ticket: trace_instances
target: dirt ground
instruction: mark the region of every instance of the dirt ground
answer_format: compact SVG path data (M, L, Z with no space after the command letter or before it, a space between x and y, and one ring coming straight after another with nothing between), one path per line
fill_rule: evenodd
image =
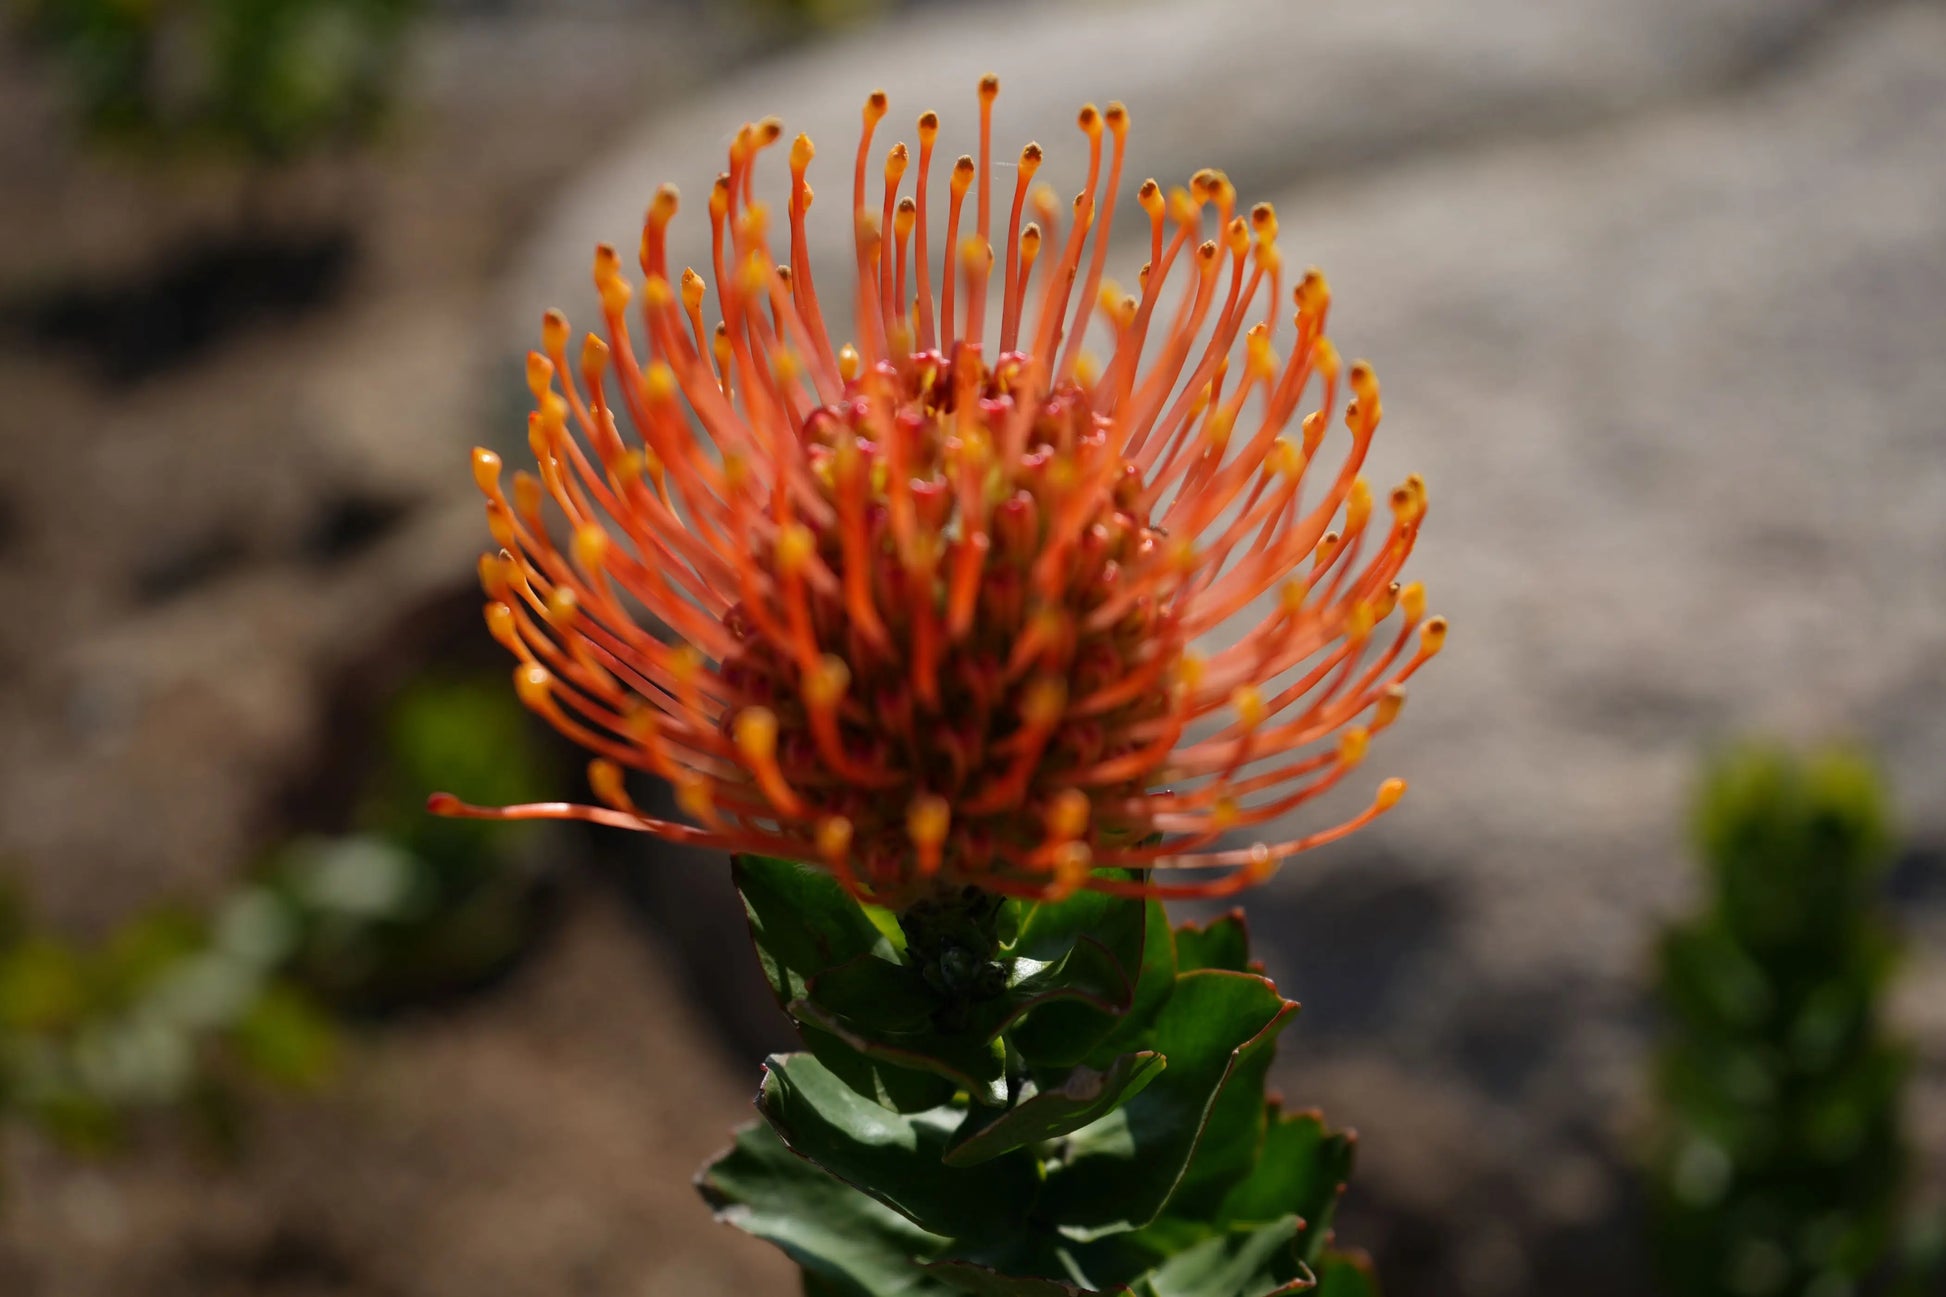
M792 1269L772 1250L712 1223L689 1183L694 1170L726 1144L730 1126L749 1118L755 1067L732 1065L610 896L594 889L574 895L566 923L517 979L488 999L434 1016L400 1021L358 1039L337 1084L323 1098L260 1104L243 1158L224 1164L160 1135L129 1159L84 1165L37 1146L15 1145L7 1164L13 1197L0 1228L0 1291L27 1297L151 1294L157 1297L461 1297L477 1294L739 1294L790 1291Z

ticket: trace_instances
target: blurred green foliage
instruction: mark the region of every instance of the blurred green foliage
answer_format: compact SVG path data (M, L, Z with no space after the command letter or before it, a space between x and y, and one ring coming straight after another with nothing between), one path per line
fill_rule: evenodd
M188 148L228 149L257 162L282 162L316 149L361 141L383 119L401 63L405 38L419 0L11 0L16 25L32 44L60 62L77 112L90 134L145 152L166 153Z
M475 986L508 964L527 945L539 916L534 900L542 882L534 852L537 826L439 818L424 810L428 790L445 789L482 804L504 804L538 798L550 781L531 719L497 673L491 677L423 678L408 685L386 710L374 760L361 783L347 834L295 840L276 850L262 874L264 886L280 898L297 927L291 968L303 983L342 1007L364 1012L391 1009Z
M330 1075L338 1049L329 1021L278 973L289 935L282 913L254 888L234 896L210 920L171 906L139 913L97 945L85 945L58 937L36 924L21 896L8 888L0 894L0 1117L23 1121L72 1151L103 1152L120 1145L144 1116L166 1113L187 1117L224 1143L236 1134L238 1083L253 1080L303 1089Z
M900 0L747 0L751 7L776 19L797 24L808 29L840 28L861 24L880 17L900 4Z
M227 1146L240 1134L239 1087L253 1081L304 1089L329 1077L340 1049L330 1007L387 1008L468 987L506 964L528 942L534 921L531 828L437 819L424 811L426 789L440 784L489 803L528 798L546 781L529 719L497 674L491 679L421 679L390 704L357 800L353 834L293 842L207 914L169 905L138 913L96 946L69 941L37 923L22 897L0 885L0 1121L22 1121L78 1153L119 1147L145 1116L169 1112L188 1119Z
M1656 1071L1661 1120L1652 1187L1659 1257L1668 1291L1681 1297L1844 1297L1883 1289L1899 1235L1907 1154L1899 1109L1909 1058L1884 1030L1882 1002L1899 953L1879 896L1892 845L1885 794L1869 763L1842 751L1801 759L1776 751L1750 748L1719 761L1704 783L1694 819L1707 892L1701 912L1667 931L1658 950L1659 990L1668 1024Z

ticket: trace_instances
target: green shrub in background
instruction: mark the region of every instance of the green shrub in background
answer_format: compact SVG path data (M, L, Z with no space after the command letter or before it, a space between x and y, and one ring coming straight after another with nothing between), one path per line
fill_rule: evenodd
M438 818L426 814L424 789L441 780L498 804L534 799L550 779L529 717L497 674L489 678L423 678L410 684L387 708L373 758L358 794L349 833L300 839L275 851L261 881L289 912L297 935L291 956L293 973L336 1005L357 1010L388 1009L475 986L509 964L527 944L541 916L534 902L543 879L533 850L541 827Z
M29 41L62 64L77 113L91 134L150 153L205 146L235 152L257 162L282 162L312 150L362 141L385 115L403 53L404 36L419 8L418 0L10 0L17 26Z
M809 1297L911 1297L958 1293L1029 1297L1106 1293L1151 1297L1261 1297L1309 1289L1314 1271L1323 1297L1366 1297L1377 1289L1364 1258L1332 1250L1330 1220L1352 1165L1353 1142L1310 1112L1286 1112L1264 1089L1276 1039L1297 1011L1250 961L1242 915L1172 930L1160 904L1085 892L1063 902L1005 902L973 889L893 915L856 904L826 872L745 856L734 868L764 972L802 1035L806 1051L769 1059L757 1103L761 1116L698 1182L721 1219L780 1247L802 1268Z
M21 897L0 886L0 1120L21 1121L77 1152L109 1152L147 1115L170 1112L190 1119L227 1144L240 1132L239 1082L254 1081L309 1088L329 1077L339 1041L326 1007L383 1009L466 988L505 966L528 942L536 919L536 873L528 866L536 825L496 826L427 816L423 792L433 771L482 797L521 801L547 779L529 719L494 676L491 680L426 678L409 685L389 707L354 811L355 833L293 842L205 915L177 906L137 914L98 946L86 947L38 926Z
M0 1118L24 1123L76 1152L105 1152L120 1144L144 1117L164 1113L186 1116L226 1143L236 1133L238 1083L254 1080L295 1087L311 1087L329 1076L337 1051L334 1031L307 998L278 975L289 934L282 912L259 891L240 892L208 921L186 910L164 907L137 915L96 946L67 941L37 925L17 893L0 892Z
M1652 1187L1656 1240L1667 1291L1680 1297L1838 1297L1883 1290L1900 1231L1906 1153L1899 1110L1908 1054L1886 1036L1881 1004L1898 955L1878 893L1891 849L1885 796L1870 766L1855 756L1832 752L1802 761L1775 751L1749 750L1720 761L1705 783L1695 816L1707 897L1699 914L1667 931L1658 951L1660 994L1669 1024L1655 1074L1662 1121Z

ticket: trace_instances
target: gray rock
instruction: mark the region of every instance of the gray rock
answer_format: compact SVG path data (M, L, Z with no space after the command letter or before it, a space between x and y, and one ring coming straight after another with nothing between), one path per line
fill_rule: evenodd
M1428 670L1378 764L1411 775L1415 790L1395 816L1361 839L1290 870L1272 909L1273 967L1304 971L1330 901L1364 870L1393 877L1395 897L1433 878L1458 894L1430 952L1397 949L1383 912L1364 916L1369 945L1344 952L1353 969L1416 957L1412 987L1379 1005L1362 1041L1317 1040L1322 1072L1305 1071L1302 1024L1288 1086L1366 1128L1364 1192L1394 1202L1424 1199L1429 1159L1400 1118L1436 1093L1476 1136L1431 1208L1457 1293L1641 1291L1640 1277L1604 1246L1550 1247L1583 1227L1550 1219L1559 1204L1547 1172L1592 1142L1613 1212L1628 1200L1623 1160L1642 1078L1640 979L1657 917L1685 900L1692 876L1681 831L1691 777L1708 746L1748 732L1862 740L1882 754L1918 839L1943 835L1946 636L1946 364L1946 155L1946 13L1907 6L1855 25L1791 76L1566 140L1483 147L1379 177L1293 193L1278 204L1291 244L1332 273L1337 335L1389 376L1381 462L1427 473L1434 508L1415 568L1456 623L1449 653ZM1457 1265L1469 1235L1514 1220L1529 1245L1518 1275ZM1907 1017L1935 1076L1946 1054L1937 1014ZM1389 1086L1332 1079L1389 1060Z
M989 70L1003 78L995 115L996 157L1007 161L1032 137L1050 151L1041 175L1067 194L1078 186L1086 154L1073 117L1082 101L1126 101L1134 124L1128 192L1147 174L1169 181L1206 166L1223 167L1248 193L1296 178L1367 166L1497 131L1550 132L1735 79L1795 48L1843 7L1831 0L1588 0L1567 6L1507 0L1459 6L1412 0L1353 5L1295 5L1279 0L1119 3L1069 1L926 9L852 40L831 42L734 77L676 112L657 115L595 162L543 225L512 275L508 299L519 345L530 345L541 312L552 305L592 319L589 257L598 241L632 252L646 205L659 183L676 182L691 199L672 235L672 264L708 265L705 198L737 124L776 113L790 134L808 132L822 150L810 178L823 195L812 216L812 258L832 284L850 263L849 184L863 98L875 86L887 90L893 107L874 144L879 158L895 139L916 145L912 121L929 107L943 115L937 168L975 146L975 82ZM779 156L767 172L781 195L785 172Z

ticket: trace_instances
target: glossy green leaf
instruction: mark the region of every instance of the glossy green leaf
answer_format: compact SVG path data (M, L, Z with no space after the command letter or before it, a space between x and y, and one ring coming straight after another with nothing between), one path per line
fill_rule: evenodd
M1124 1233L1082 1242L1057 1231L1049 1219L1037 1215L1026 1230L970 1246L956 1247L943 1261L964 1261L1004 1276L1032 1276L1072 1285L1083 1292L1122 1293L1156 1266L1160 1253L1141 1244L1137 1235Z
M1120 1055L1150 1048L1149 1029L1157 1012L1172 992L1175 974L1175 951L1168 921L1159 902L1142 903L1143 927L1139 948L1130 951L1124 942L1123 962L1132 954L1135 960L1134 988L1125 1011L1108 1014L1081 1004L1049 1005L1028 1016L1011 1031L1010 1038L1023 1059L1038 1071L1061 1070L1081 1062L1102 1069Z
M1060 901L1041 901L1022 910L1017 934L1007 953L1046 964L1060 958L1080 936L1089 935L1125 956L1132 971L1140 954L1145 918L1145 903L1140 900L1084 890Z
M1224 1225L1260 1224L1293 1213L1306 1222L1299 1248L1313 1262L1320 1251L1339 1198L1352 1171L1356 1143L1350 1134L1330 1130L1316 1110L1285 1115L1272 1109L1261 1154L1248 1177L1234 1185L1216 1216Z
M1160 1014L1175 993L1178 970L1173 934L1162 904L1156 900L1145 904L1145 932L1141 965L1132 1005L1090 1053L1088 1061L1097 1067L1118 1054L1154 1047L1154 1028Z
M1040 1033L1057 1030L1065 1015L1074 1029L1096 1039L1114 1024L1133 1004L1136 963L1085 934L1055 963L1040 965L1023 958L1014 963L1014 979L1001 996L975 1012L975 1025L991 1038L1009 1030L1030 1015L1041 1022ZM1017 1032L1016 1049L1022 1046Z
M959 1292L974 1294L978 1297L1121 1297L1132 1291L1125 1286L1103 1289L1084 1287L1057 1279L1008 1275L972 1262L955 1260L931 1263L926 1270Z
M845 1022L892 1031L908 1032L928 1030L943 1001L909 965L872 952L831 967L810 977L806 993L812 1002Z
M1075 1238L1143 1227L1160 1215L1191 1163L1208 1122L1233 1076L1247 1088L1253 1077L1261 1083L1255 1060L1296 1009L1260 977L1207 969L1181 976L1152 1026L1153 1047L1168 1059L1167 1069L1124 1107L1070 1136L1067 1160L1051 1171L1041 1215L1061 1222Z
M721 1221L778 1246L805 1271L805 1292L820 1297L930 1297L951 1291L927 1276L914 1259L936 1256L947 1244L871 1198L847 1186L791 1151L769 1126L758 1122L739 1130L734 1147L708 1166L698 1180L698 1189Z
M944 1002L911 967L875 953L852 959L809 978L805 996L786 1007L801 1026L821 1028L829 1037L875 1064L885 1064L871 1080L877 1089L886 1086L886 1072L923 1073L947 1083L948 1092L918 1091L932 1096L931 1108L949 1099L952 1091L964 1089L984 1104L1004 1103L1004 1052L973 1032L941 1032L932 1026ZM903 1091L915 1088L900 1075L892 1080ZM891 1104L903 1112L916 1110L908 1101Z
M1233 910L1200 926L1193 923L1185 924L1175 930L1178 972L1186 972L1201 969L1218 969L1237 972L1250 972L1249 939L1245 918L1242 910Z
M1265 1081L1273 1059L1278 1030L1269 1030L1258 1035L1236 1052L1222 1091L1210 1108L1201 1140L1177 1190L1173 1211L1204 1219L1217 1209L1227 1191L1254 1168L1266 1138ZM1287 1009L1278 1029L1288 1024L1298 1005L1286 1000ZM1275 987L1265 983L1274 997Z
M781 1007L794 1016L807 1049L857 1092L899 1112L925 1111L949 1100L958 1083L943 1076L865 1055L846 1040L846 1034L816 1021L808 1021L792 1010L806 997L811 980L845 963L873 956L889 958L894 945L871 916L827 874L805 865L745 854L733 860L733 877L743 901L760 964Z
M753 936L778 997L785 1002L802 994L802 987L787 984L787 973L804 979L890 944L862 909L830 875L809 866L759 856L741 855L733 860L733 878L743 900Z
M803 1297L853 1297L860 1290L851 1285L826 1278L814 1272L800 1270Z
M1150 928L1145 902L1085 890L1061 902L1042 902L1024 911L1019 933L1009 953L1027 965L1046 964L1053 973L1040 975L1041 987L1065 983L1082 993L1066 998L1044 993L1029 1001L1018 1001L1001 1026L1012 1028L1012 1042L1023 1058L1036 1067L1065 1068L1082 1061L1125 1017L1134 1002Z
M945 1077L986 1105L1006 1102L1002 1079L1005 1051L996 1038L1023 1015L1055 1002L1078 1002L1108 1013L1126 1009L1133 991L1125 973L1103 946L1084 934L1052 964L1039 964L1023 957L1014 962L1015 981L999 995L972 1006L966 1026L956 1032L936 1027L949 1004L912 968L875 954L852 959L809 979L807 998L788 1007L794 1018L816 1023L868 1058Z
M900 1114L923 1112L949 1103L960 1088L955 1081L934 1071L919 1070L882 1058L877 1060L859 1051L845 1037L819 1026L815 1021L798 1019L795 1026L808 1051L857 1093Z
M815 1162L828 1173L865 1192L928 1231L959 1239L990 1238L1021 1228L1041 1188L1038 1161L1023 1152L1002 1155L975 1167L946 1167L942 1161L963 1116L959 1110L947 1108L911 1115L896 1114L861 1096L806 1053L767 1060L757 1107L792 1151Z
M1101 1117L1132 1098L1160 1074L1167 1062L1161 1055L1147 1052L1121 1056L1106 1072L1084 1067L1074 1068L1059 1086L1041 1091L996 1118L961 1131L944 1157L947 1165L973 1166L1012 1150L1065 1135ZM977 1121L981 1114L971 1114L969 1123Z
M873 1063L895 1069L925 1073L943 1080L955 1091L964 1090L978 1103L995 1107L1006 1102L1004 1048L999 1041L987 1041L981 1032L947 1033L928 1030L908 1033L858 1029L808 1000L798 1000L787 1008L800 1025L817 1026L845 1047ZM875 1084L883 1088L884 1077L875 1077ZM876 1091L860 1090L876 1100ZM899 1111L911 1111L900 1103Z
M1220 1234L1174 1255L1144 1280L1140 1288L1141 1297L1267 1297L1298 1292L1310 1287L1311 1277L1291 1247L1300 1225L1295 1217L1286 1217L1248 1231Z
M1312 1297L1379 1297L1380 1289L1370 1258L1361 1251L1326 1253L1316 1268L1319 1284Z

